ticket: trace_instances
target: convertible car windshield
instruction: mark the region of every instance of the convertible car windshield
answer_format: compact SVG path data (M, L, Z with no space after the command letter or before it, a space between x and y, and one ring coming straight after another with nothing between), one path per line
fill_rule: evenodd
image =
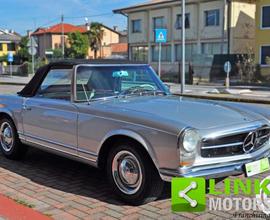
M141 66L94 66L78 66L76 74L76 101L88 101L94 99L117 96L121 95L140 94L166 94L166 88L150 67L146 65L144 66L140 65Z

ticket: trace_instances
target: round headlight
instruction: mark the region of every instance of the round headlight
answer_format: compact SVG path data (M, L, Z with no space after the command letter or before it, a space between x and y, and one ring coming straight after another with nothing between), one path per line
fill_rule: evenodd
M189 130L185 131L183 138L183 142L182 142L184 150L186 150L188 152L193 152L196 148L198 145L200 141L200 135L194 130Z

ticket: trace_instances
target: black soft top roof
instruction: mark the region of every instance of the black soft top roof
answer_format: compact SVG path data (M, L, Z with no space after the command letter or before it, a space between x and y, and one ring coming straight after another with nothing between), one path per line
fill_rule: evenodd
M99 59L93 60L81 59L77 59L75 60L64 60L54 61L49 64L49 65L53 66L57 66L64 65L64 66L68 65L72 66L82 64L117 64L145 64L145 63L134 61L127 60L121 59L120 60L114 59Z
M112 65L121 64L125 65L130 64L145 64L145 63L129 61L130 60L105 60L107 59L99 60L81 60L75 59L77 60L64 60L54 61L48 64L43 66L37 70L34 76L30 81L18 94L24 97L30 97L34 96L37 90L49 71L49 70L54 69L71 69L75 66L81 64L91 64L95 65L95 64L99 65L102 64L106 65L110 64Z

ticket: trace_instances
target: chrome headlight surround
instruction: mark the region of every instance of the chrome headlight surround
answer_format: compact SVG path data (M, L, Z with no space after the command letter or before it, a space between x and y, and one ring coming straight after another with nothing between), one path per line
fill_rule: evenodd
M182 145L184 150L188 153L194 152L197 148L201 140L200 136L196 130L192 129L188 129L183 133L182 140Z
M196 157L198 150L199 147L201 143L201 137L197 130L192 128L186 128L180 135L179 139L180 159L180 166L191 166L193 163Z

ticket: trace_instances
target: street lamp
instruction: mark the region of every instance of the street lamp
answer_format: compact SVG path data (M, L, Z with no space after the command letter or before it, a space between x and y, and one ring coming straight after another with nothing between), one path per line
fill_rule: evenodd
M182 45L182 56L181 73L182 77L181 78L181 94L184 94L185 90L185 0L182 0L182 8L181 6L182 12L182 31L181 35Z

